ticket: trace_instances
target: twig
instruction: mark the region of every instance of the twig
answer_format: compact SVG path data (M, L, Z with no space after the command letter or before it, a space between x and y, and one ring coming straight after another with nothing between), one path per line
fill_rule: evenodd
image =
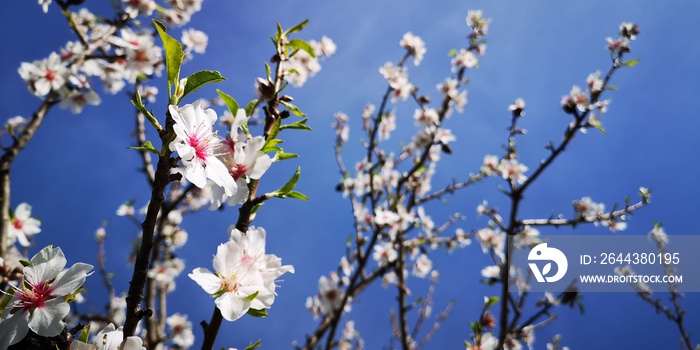
M5 153L0 158L0 216L2 219L0 230L0 257L5 258L8 248L8 229L10 222L10 182L11 164L25 147L30 142L43 121L50 108L57 103L59 97L57 92L51 91L45 98L28 123L19 136L17 136L11 146L5 149Z

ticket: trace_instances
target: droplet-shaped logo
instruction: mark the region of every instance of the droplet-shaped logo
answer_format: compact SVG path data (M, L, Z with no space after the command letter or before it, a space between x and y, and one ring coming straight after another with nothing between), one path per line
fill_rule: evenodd
M530 268L538 282L557 282L565 275L568 267L568 262L566 256L558 249L552 247L548 247L547 243L542 243L532 248L528 256L528 261L551 261L545 265L541 272L535 263L529 263ZM558 266L556 272L553 276L543 277L549 274L552 269L552 262Z

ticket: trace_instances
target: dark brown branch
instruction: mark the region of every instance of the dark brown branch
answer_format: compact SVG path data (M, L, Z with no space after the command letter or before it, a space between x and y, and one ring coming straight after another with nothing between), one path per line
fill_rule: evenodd
M153 237L158 218L158 214L164 199L164 191L167 185L171 182L170 171L171 168L170 157L172 153L168 147L165 147L165 153L159 157L153 184L151 196L145 220L142 224L142 238L140 247L134 263L134 271L130 285L128 295L126 299L127 303L127 314L124 326L124 336L125 338L134 334L137 325L141 317L140 309L144 296L144 287L146 283L149 266L149 260L154 244ZM165 144L171 140L174 122L169 112L166 115L166 128L160 135L162 143Z

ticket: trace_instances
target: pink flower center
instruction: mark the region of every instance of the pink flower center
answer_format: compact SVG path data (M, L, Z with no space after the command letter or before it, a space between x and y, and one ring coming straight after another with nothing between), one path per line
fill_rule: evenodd
M235 280L235 276L233 276L233 278L229 280L229 279L224 280L223 284L222 282L222 287L228 292L235 292L237 293L240 286L238 282Z
M211 146L209 140L203 136L198 127L193 134L188 134L188 144L195 149L195 155L199 160L205 161L211 154Z
M247 173L246 165L244 164L234 164L230 169L229 171L230 175L235 179L233 180L238 180L239 178Z
M45 79L51 82L55 80L56 78L56 72L55 72L51 70L47 70L44 76Z
M135 57L136 61L143 62L148 61L148 56L146 52L142 50L137 51L137 52Z
M20 230L22 230L24 223L19 219L15 218L13 221L13 225L15 229Z
M45 304L46 301L52 298L53 289L50 284L40 282L36 285L32 285L27 282L29 289L21 289L16 291L15 295L20 301L18 306L28 311L37 308L42 308Z
M77 94L72 97L72 101L77 105L82 106L86 105L87 101L83 94Z

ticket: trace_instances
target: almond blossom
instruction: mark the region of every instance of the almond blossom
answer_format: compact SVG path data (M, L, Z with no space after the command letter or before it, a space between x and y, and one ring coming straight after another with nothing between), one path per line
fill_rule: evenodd
M375 245L374 248L373 259L381 266L385 266L390 263L394 262L398 257L398 253L393 247L393 242L383 242L385 243Z
M205 53L208 42L208 36L203 32L198 30L192 29L188 29L183 31L181 41L186 48L187 53L195 52L199 54Z
M333 312L339 308L345 295L343 288L342 281L336 273L332 272L329 278L325 276L321 276L319 280L318 287L319 290L317 295L313 297L308 297L306 301L306 308L316 317ZM348 313L351 309L350 301L353 299L349 297L343 311Z
M65 298L76 293L90 274L94 266L83 263L76 263L68 269L64 270L67 261L61 249L49 246L43 249L32 258L28 266L24 267L24 278L19 287L13 286L14 292L11 300L2 315L2 323L0 323L0 348L5 348L22 340L27 334L30 329L39 336L50 337L57 336L64 330L65 324L63 320L70 311L70 307Z
M152 0L122 0L126 5L125 11L129 16L131 18L135 18L140 15L141 16L151 16L156 9L158 5Z
M520 184L524 183L528 178L524 174L528 169L528 167L520 163L515 159L504 159L499 163L498 168L504 179L513 181L514 182Z
M175 313L167 318L166 322L171 332L172 342L178 346L182 348L188 348L194 344L194 339L195 339L192 328L192 322L188 320L188 316Z
M465 49L461 49L451 61L452 67L452 72L456 73L458 71L463 68L471 68L475 67L478 63L478 59L475 54L471 51Z
M238 129L247 119L244 109L239 109L231 128L231 133L229 138L225 139L223 145L224 153L220 158L228 169L229 175L236 181L237 187L236 193L232 196L226 194L220 186L214 186L212 189L212 203L210 209L215 209L219 207L223 201L227 200L229 205L235 205L244 203L249 195L247 180L252 179L258 180L269 169L272 164L272 159L266 154L261 151L265 145L266 141L263 136L258 136L242 141L235 141Z
M100 104L102 102L98 94L91 90L84 91L73 91L61 101L60 106L63 109L70 109L73 114L77 114L81 113L84 107L89 104L95 106Z
M142 339L137 336L130 336L125 339L123 334L122 327L116 328L111 322L95 336L92 343L86 343L74 339L70 346L70 350L145 350Z
M236 183L229 173L228 169L216 156L215 151L219 148L220 140L213 131L213 126L217 119L216 113L211 109L202 109L200 102L193 105L188 104L180 108L173 105L169 105L169 112L175 122L173 128L177 137L169 144L170 151L176 151L182 159L183 167L182 171L185 178L199 188L204 188L208 178L224 189L226 196L233 196L237 189Z
M400 45L408 50L408 51L414 58L414 65L418 66L422 60L424 55L427 52L424 41L419 37L415 35L411 32L406 32L403 36L402 40L400 41Z
M204 268L196 268L188 276L199 284L206 292L216 297L215 304L222 314L223 318L229 321L235 321L244 315L251 309L259 310L270 308L275 298L275 282L278 277L287 272L294 273L294 268L290 265L281 266L281 259L274 255L265 253L265 243L266 233L264 229L251 227L245 234L234 228L230 232L231 240L218 246L213 262L215 274Z
M605 209L605 205L601 203L597 203L592 201L590 197L584 197L581 199L572 201L573 206L575 210L575 214L576 220L591 220L596 218L604 214Z
M161 63L162 55L162 50L159 46L155 45L153 37L149 32L135 32L130 29L126 28L121 30L120 37L113 37L111 41L114 45L120 46L123 50L126 57L126 63L125 68L128 80L133 83L140 74L151 75L155 72L157 66Z
M20 245L26 247L30 246L29 238L42 231L40 230L41 221L31 217L31 206L26 203L20 203L17 207L11 220L9 223L8 234L8 238L14 243L15 240L19 241Z
M52 52L49 57L43 60L32 62L34 63L23 62L18 70L21 77L28 85L29 90L37 96L42 97L52 91L58 91L65 86L68 72L67 68L57 53Z
M466 18L466 22L468 26L472 28L474 35L480 36L487 35L488 31L488 27L491 20L484 18L482 10L469 10Z
M426 277L432 269L433 264L426 254L420 254L416 260L413 269L412 273L417 277L422 278Z

